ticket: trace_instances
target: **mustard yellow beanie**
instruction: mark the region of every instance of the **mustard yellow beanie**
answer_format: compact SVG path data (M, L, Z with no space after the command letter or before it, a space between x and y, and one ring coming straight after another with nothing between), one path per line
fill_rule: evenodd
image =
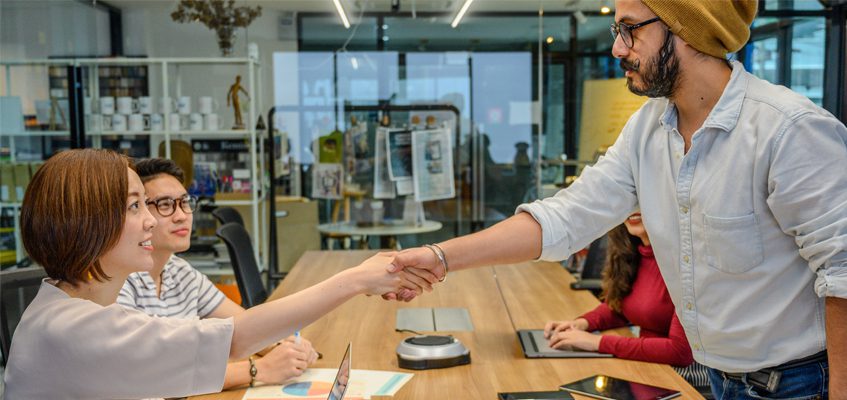
M738 51L747 41L750 35L750 25L757 12L758 0L641 0L649 8L670 28L671 32L685 40L690 46L703 53L720 58L725 58L727 53Z

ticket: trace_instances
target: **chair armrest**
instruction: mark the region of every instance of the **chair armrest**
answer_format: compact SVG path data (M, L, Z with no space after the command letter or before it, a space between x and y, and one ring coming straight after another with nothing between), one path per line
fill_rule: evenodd
M577 281L570 284L571 289L576 290L588 290L597 291L601 290L601 279L584 279Z

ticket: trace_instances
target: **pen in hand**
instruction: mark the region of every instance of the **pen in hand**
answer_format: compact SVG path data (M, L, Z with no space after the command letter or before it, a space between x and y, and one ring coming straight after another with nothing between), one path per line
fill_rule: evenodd
M299 346L301 343L301 338L300 331L298 330L296 330L294 334L295 340L294 338L295 344ZM315 352L317 355L317 359L322 359L323 357L322 353L315 351Z

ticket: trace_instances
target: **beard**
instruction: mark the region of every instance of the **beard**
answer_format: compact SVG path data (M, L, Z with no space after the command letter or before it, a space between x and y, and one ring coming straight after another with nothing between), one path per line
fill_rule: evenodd
M633 93L640 96L646 96L651 98L666 97L672 97L677 87L681 75L679 65L679 61L675 53L673 34L667 30L666 38L657 55L650 59L650 63L644 66L642 75L643 86L637 87L634 83L631 77L627 79L627 87ZM620 67L626 71L638 72L642 69L640 60L631 61L624 59L620 59Z

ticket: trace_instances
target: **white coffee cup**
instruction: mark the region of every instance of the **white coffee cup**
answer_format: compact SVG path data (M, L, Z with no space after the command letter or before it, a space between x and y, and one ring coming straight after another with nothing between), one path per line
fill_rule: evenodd
M204 124L205 130L210 131L215 131L219 129L219 118L218 114L212 113L204 115Z
M128 115L132 114L137 111L138 107L137 101L131 97L126 96L122 96L117 98L117 110L118 114Z
M176 106L178 114L186 115L191 114L191 96L182 96L178 98Z
M104 115L111 115L115 113L115 98L111 96L105 96L100 98L100 113Z
M128 127L129 131L137 132L144 131L146 127L145 119L142 114L130 114L129 117Z
M163 114L157 114L151 114L149 117L149 126L151 131L159 132L164 131L164 121Z
M170 131L180 131L182 123L181 122L181 115L177 113L168 114L167 121L167 129Z
M203 129L203 115L197 112L189 114L189 130L194 131L199 131Z
M123 132L127 130L127 117L122 114L115 114L111 116L111 130L117 132Z
M199 112L204 115L211 114L215 112L219 109L220 105L213 97L209 96L203 96L199 98L198 102L199 108Z
M88 125L87 130L94 132L98 132L103 130L103 116L99 114L92 114L88 116Z
M169 97L165 96L160 98L159 112L164 115L169 115L175 108L175 102Z
M154 109L153 98L149 96L143 96L138 98L138 113L143 114L149 115L154 113Z

